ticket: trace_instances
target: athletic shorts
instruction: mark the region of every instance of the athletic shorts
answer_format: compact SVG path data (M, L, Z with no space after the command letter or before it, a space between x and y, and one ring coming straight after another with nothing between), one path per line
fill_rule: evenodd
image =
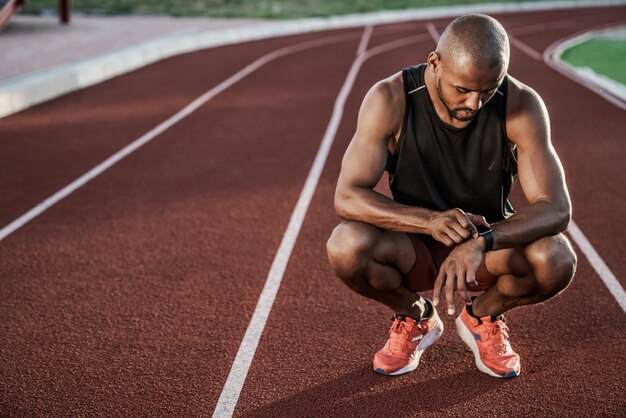
M442 264L455 246L448 247L433 238L429 235L415 234L407 234L413 244L416 256L416 261L414 266L408 273L403 276L403 280L406 286L413 291L418 292L432 290ZM469 291L481 291L486 290L496 284L497 277L488 272L485 266L485 259L484 257L476 273L477 286L472 288L468 287Z

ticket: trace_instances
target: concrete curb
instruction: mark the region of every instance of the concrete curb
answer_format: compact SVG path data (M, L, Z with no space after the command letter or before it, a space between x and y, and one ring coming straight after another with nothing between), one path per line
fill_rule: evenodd
M249 41L323 30L347 28L407 21L450 17L471 12L494 13L509 13L516 12L626 4L626 0L586 1L504 4L479 4L475 5L379 12L331 17L272 22L266 24L193 33L177 33L165 36L131 47L108 53L92 59L56 67L0 83L0 118L17 112L67 93L87 87L172 56L219 46Z

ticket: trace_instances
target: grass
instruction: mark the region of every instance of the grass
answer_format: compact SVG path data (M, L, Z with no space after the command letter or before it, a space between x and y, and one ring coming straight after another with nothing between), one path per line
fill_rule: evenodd
M562 54L561 58L570 64L577 67L589 67L595 72L606 76L626 85L626 40L621 40L594 38L585 42L575 46L567 50Z
M423 7L485 3L518 3L522 0L71 0L72 10L80 13L106 15L129 14L187 16L277 18L281 19L339 15L344 14ZM33 14L46 13L55 13L57 5L57 0L29 0L24 8L24 12ZM538 3L542 0L533 0Z

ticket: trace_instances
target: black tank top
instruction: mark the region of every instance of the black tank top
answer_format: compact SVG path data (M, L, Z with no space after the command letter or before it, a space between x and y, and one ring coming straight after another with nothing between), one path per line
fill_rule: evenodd
M387 167L390 187L394 200L400 203L440 211L456 208L475 214L485 216L489 222L496 222L504 219L514 213L508 197L517 176L516 150L509 145L505 125L508 76L503 82L496 93L477 114L469 125L463 128L456 128L443 122L436 113L424 82L425 64L403 69L403 76L406 101L403 129L394 154L389 156Z

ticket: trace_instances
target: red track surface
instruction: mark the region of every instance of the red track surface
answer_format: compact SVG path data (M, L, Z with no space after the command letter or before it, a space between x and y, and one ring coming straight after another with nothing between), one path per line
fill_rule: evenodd
M0 242L0 415L212 415L273 259L332 112L333 103L355 56L361 29L337 31L356 34L354 39L295 53L269 63L220 94L178 124ZM390 313L383 307L355 295L331 275L325 256L324 243L338 219L333 210L332 197L342 155L354 129L358 107L370 84L402 68L422 61L435 43L430 39L378 55L364 63L348 101L341 124L234 413L242 416L625 416L626 316L581 254L576 280L564 294L541 306L519 309L508 314L513 345L523 358L522 376L504 382L476 371L471 354L453 331L453 321L446 317L444 337L425 354L417 371L399 378L382 377L371 370L371 356L384 343ZM330 35L320 32L213 49L173 58L0 120L0 224L4 226L261 55L285 46ZM623 111L513 47L510 73L535 88L546 100L552 119L554 144L563 160L574 205L574 218L624 287L626 270L621 242L626 220L618 215L626 209L623 135L626 125ZM571 33L610 22L626 23L626 6L497 16L513 36L538 52ZM425 31L427 21L375 27L369 47ZM431 22L441 31L448 20Z

